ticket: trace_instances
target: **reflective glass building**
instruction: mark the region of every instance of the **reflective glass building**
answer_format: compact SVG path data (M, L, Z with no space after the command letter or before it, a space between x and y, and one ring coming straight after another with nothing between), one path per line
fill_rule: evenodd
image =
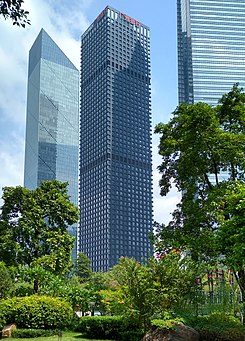
M178 80L179 102L194 103L201 101L211 104L217 104L217 100L231 89L234 83L239 82L241 86L245 86L245 0L177 0L178 61Z
M29 53L28 83L27 106L26 129L25 163L24 170L24 186L30 189L33 189L38 186L41 180L50 180L55 179L69 183L69 194L73 203L78 204L78 158L79 136L79 72L46 32L42 28ZM76 226L72 226L69 233L76 236Z
M151 153L150 66L149 28L129 16L107 6L81 37L81 104L80 137L80 227L78 245L79 251L85 252L92 262L93 270L98 271L105 271L116 263L121 256L135 257L139 262L148 257L152 250L148 235L152 230L152 176Z

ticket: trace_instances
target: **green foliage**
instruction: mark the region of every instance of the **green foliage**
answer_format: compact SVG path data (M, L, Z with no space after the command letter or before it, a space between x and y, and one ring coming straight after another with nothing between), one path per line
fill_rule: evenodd
M13 297L15 296L20 297L29 296L33 295L33 284L26 282L17 282L12 290L12 291L10 296Z
M159 167L162 177L160 184L162 195L167 195L173 184L183 193L181 202L173 213L173 218L167 227L158 225L160 242L156 244L159 249L167 251L173 247L184 251L188 249L192 254L193 259L209 259L217 256L215 245L215 232L217 228L217 205L215 206L215 195L211 194L218 190L222 181L222 172L226 172L228 181L244 181L245 159L245 136L244 132L245 128L245 95L242 89L236 84L228 94L223 96L218 107L212 107L204 103L197 103L192 105L182 104L173 112L173 116L168 123L156 125L156 132L161 134L159 149L159 153L162 157L162 163Z
M28 297L13 297L15 298L0 301L0 310L7 324L16 323L18 328L52 329L58 328L62 328L68 325L72 317L72 310L70 305L66 302L59 299L45 296L32 295Z
M19 282L17 282L13 291L12 296L21 296L32 295L34 291L31 283L35 282L38 288L36 291L39 295L43 295L55 297L64 299L66 301L71 305L73 310L77 310L84 312L88 311L91 307L91 301L93 301L94 291L93 293L93 288L89 288L89 285L81 284L79 278L73 275L72 277L59 276L38 266L32 267L22 269L19 275Z
M129 330L121 332L120 333L120 341L138 341L142 339L144 335L144 332L140 330Z
M92 273L88 280L82 285L83 288L87 290L89 297L89 310L91 310L93 315L94 310L99 310L102 314L107 313L111 313L106 302L102 301L107 298L105 298L105 293L108 289L110 290L111 285L110 280L111 282L111 278L110 273L97 272L99 273Z
M118 304L121 304L121 312L137 318L145 331L149 328L151 319L155 316L161 318L166 311L172 311L185 297L189 292L194 284L194 281L196 269L192 267L192 263L188 257L181 257L178 253L173 252L157 260L153 258L147 262L144 266L134 259L125 258L121 258L119 264L114 267L111 272L112 277L116 282L113 300L117 300ZM110 306L114 303L109 299Z
M99 338L104 339L106 338L115 340L119 339L121 340L120 336L122 332L123 333L131 331L135 331L140 328L135 321L127 319L121 316L96 316L92 317L88 316L89 317L81 317L79 325L77 330L83 334L87 337L92 338Z
M28 16L29 12L21 8L24 1L22 0L1 0L0 3L0 15L1 15L6 19L10 18L13 22L13 25L22 26L20 27L25 27L26 24L30 24L30 19L29 21Z
M200 181L204 182L209 186L208 174L217 172L212 159L216 156L216 150L214 147L217 141L217 135L219 130L219 126L215 114L215 110L207 104L201 103L190 105L183 103L173 112L173 118L166 124L159 123L156 127L155 132L161 134L159 149L159 153L162 157L162 164L158 167L162 175L162 179L160 180L161 194L166 195L174 183L180 191L188 189L198 185ZM212 161L208 162L209 158Z
M245 186L245 94L242 88L235 84L230 92L222 97L217 106L213 107L203 103L188 105L184 103L177 107L168 123L157 125L156 132L161 134L159 152L162 157L162 163L159 167L162 177L160 184L162 195L166 195L174 184L182 194L181 201L172 215L172 219L167 226L156 224L157 232L155 243L157 252L168 252L174 248L183 252L188 252L196 262L205 262L209 266L220 260L234 273L240 287L245 312L245 271L244 256L245 244L244 223L245 203L244 198Z
M3 312L1 310L0 313L0 330L2 330L6 324L6 320Z
M186 324L190 325L200 333L201 339L203 341L243 341L245 333L245 328L238 319L232 316L221 313L215 313L208 316L203 316L193 317L186 320Z
M91 266L91 262L89 258L83 252L79 252L76 259L74 263L74 274L79 277L82 282L83 282L89 279L92 274Z
M10 291L13 286L13 279L10 272L3 262L0 261L0 299L1 299L5 298Z
M76 222L78 218L78 209L69 201L69 197L67 193L67 184L55 180L53 181L45 181L33 191L19 186L15 187L5 187L3 190L3 197L4 203L2 207L2 213L0 217L0 259L4 260L7 265L33 265L42 267L57 274L69 273L72 265L71 258L71 251L73 247L74 240L67 232L68 227Z
M17 329L13 331L11 335L12 338L30 338L45 337L57 335L57 330L53 330L35 329Z
M67 288L66 296L65 294L64 297L71 305L74 310L78 310L84 313L89 310L91 309L91 305L92 297L91 299L92 294L89 290L81 286L78 286L70 285Z
M121 305L122 309L126 309L125 313L129 313L134 316L137 316L139 320L143 325L145 330L148 328L150 318L153 314L157 303L161 300L158 296L157 288L156 288L151 268L146 266L142 265L134 259L122 257L117 265L113 269L112 271L118 284L116 293L118 297L118 300Z
M224 186L222 186L216 194L216 202L217 208L220 212L219 217L220 228L219 229L216 240L221 253L226 255L226 261L229 266L236 270L241 269L245 267L245 234L244 230L245 220L245 182L234 181Z
M177 324L183 323L183 319L179 318L173 318L171 319L154 319L151 321L151 325L153 328L168 329L175 329Z

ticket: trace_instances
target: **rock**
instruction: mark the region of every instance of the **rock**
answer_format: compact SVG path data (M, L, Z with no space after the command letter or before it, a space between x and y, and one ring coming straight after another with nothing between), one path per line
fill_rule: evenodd
M154 330L149 331L143 338L141 341L199 341L199 334L197 331L190 327L181 324L177 325L176 324L176 329L162 329L158 328Z
M7 338L11 337L11 335L12 331L16 329L16 325L15 324L11 324L6 326L5 326L2 331L2 338Z

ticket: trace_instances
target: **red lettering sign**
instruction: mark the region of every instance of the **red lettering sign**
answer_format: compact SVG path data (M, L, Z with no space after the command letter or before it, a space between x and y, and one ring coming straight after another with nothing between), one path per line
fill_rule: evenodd
M120 13L123 18L130 23L139 27L140 26L140 22L139 22L127 15L123 13Z

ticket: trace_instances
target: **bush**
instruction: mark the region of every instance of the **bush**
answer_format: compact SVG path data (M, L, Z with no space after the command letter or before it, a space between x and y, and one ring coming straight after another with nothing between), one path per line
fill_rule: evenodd
M176 325L181 324L183 323L183 319L178 318L176 317L177 318L167 319L155 319L151 320L151 325L153 329L158 329L156 328L165 329L175 329L176 327Z
M67 327L69 330L73 331L77 331L79 328L80 319L82 318L78 317L75 313L69 324Z
M57 335L57 330L52 330L34 329L17 329L13 331L11 335L14 338L31 338L42 337L46 337L50 336Z
M119 333L119 337L120 341L138 341L142 339L144 335L144 332L139 330L137 331L133 331L129 330L131 331L126 331Z
M186 323L195 329L200 333L200 341L244 341L245 327L241 324L240 320L233 316L227 315L223 313L214 313L208 316L199 316L190 318L186 320Z
M1 331L6 324L6 320L3 313L2 312L1 310L0 313L0 329Z
M29 296L33 295L33 284L28 283L24 282L22 283L17 283L11 293L11 297L16 296L20 297Z
M56 298L45 296L32 295L27 297L13 297L15 298L0 301L0 310L2 314L6 324L15 323L18 328L50 329L61 328L66 327L69 323L72 317L72 309L70 305L66 302Z
M76 331L81 332L85 336L89 338L106 339L111 339L115 340L119 339L122 340L123 334L128 333L128 340L133 340L134 340L131 332L131 339L129 337L129 333L130 331L135 333L139 330L139 326L134 320L130 320L124 317L120 316L95 316L91 317L87 316L85 317L81 317L80 322L78 326Z

